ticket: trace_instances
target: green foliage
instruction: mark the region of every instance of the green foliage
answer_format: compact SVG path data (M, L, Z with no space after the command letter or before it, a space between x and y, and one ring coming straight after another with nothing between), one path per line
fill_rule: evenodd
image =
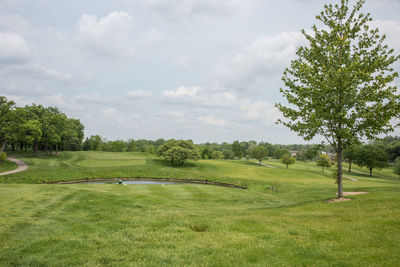
M281 158L280 157L280 161L281 163L286 165L286 168L288 168L288 166L294 164L296 161L296 159L288 154L283 154Z
M225 150L223 151L224 157L225 159L232 160L234 159L234 155L233 151L229 149L230 150Z
M398 124L392 124L391 119L400 116L400 97L393 82L398 75L391 66L400 58L385 43L386 36L380 34L378 29L372 29L369 25L372 20L369 14L362 14L361 9L365 1L358 0L351 9L348 0L341 0L340 4L332 5L326 5L323 11L315 18L323 24L320 28L313 26L313 33L302 32L309 44L298 49L297 54L298 58L291 62L291 66L284 71L283 78L285 88L280 90L290 105L276 104L277 107L289 121L278 121L296 132L306 140L310 140L317 135L322 135L333 147L337 153L338 181L339 198L342 196L342 150L358 142L365 136L371 139L380 134L392 131Z
M317 166L319 166L323 168L323 173L324 171L325 166L327 168L331 167L332 164L330 159L327 154L324 154L320 155L318 160L317 161Z
M273 154L273 157L277 159L280 159L283 155L287 154L285 155L291 155L290 151L287 149L276 149Z
M165 159L171 161L171 162L179 165L183 165L186 160L190 159L195 160L199 160L200 156L195 146L192 141L188 140L177 140L171 139L163 144L158 151L159 155L160 155Z
M366 167L370 170L370 176L372 176L372 170L376 168L378 169L382 169L382 168L387 166L389 157L387 153L386 153L384 149L378 146L370 145L364 145L363 147L362 145L358 151L357 156L355 163L361 167L365 166Z
M130 138L127 142L126 148L127 152L132 152L137 151L136 143L135 140L131 139Z
M314 146L310 147L306 150L305 155L306 159L309 160L315 160L317 157L319 153L320 149L320 147L318 146Z
M349 163L349 167L348 171L351 172L351 167L352 163L356 160L359 153L359 146L356 144L349 147L344 150L343 155L344 159Z
M262 160L267 158L268 154L268 153L264 146L258 145L260 146L255 146L251 148L250 153L252 157L256 159L261 163Z
M222 152L218 151L214 151L211 153L212 159L224 159L224 154Z
M395 162L394 169L394 173L398 175L399 175L399 181L400 179L400 157L397 157Z
M241 159L244 155L242 150L242 146L240 145L239 140L238 142L237 140L233 142L232 146L232 150L234 154L234 158L235 157L239 159Z
M0 152L0 163L3 161L7 158L7 154L4 152Z

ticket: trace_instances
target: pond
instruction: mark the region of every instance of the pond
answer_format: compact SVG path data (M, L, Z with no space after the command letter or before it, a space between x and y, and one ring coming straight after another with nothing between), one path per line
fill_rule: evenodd
M79 184L114 184L133 185L131 184L151 185L155 184L156 185L167 185L172 184L170 185L179 184L185 184L185 182L176 182L164 181L144 180L93 180L95 181L91 181L79 182Z

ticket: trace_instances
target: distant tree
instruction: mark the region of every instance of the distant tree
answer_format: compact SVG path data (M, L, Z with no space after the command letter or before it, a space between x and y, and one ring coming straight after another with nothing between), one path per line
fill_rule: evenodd
M264 146L260 145L256 146L254 146L250 151L251 156L259 161L260 165L262 161L262 160L267 158L268 154L268 153Z
M305 150L301 150L297 152L296 155L296 159L302 161L306 161L307 157L306 155L306 151Z
M306 159L311 160L315 160L317 157L319 153L319 147L317 146L312 146L308 148L305 153L306 153Z
M213 151L211 154L212 159L224 159L224 154L222 152L218 151Z
M239 143L243 156L243 157L247 158L250 146L250 143L248 142L242 141L244 142L240 142L240 145Z
M280 157L280 161L283 165L284 163L288 169L288 166L294 164L296 162L295 158L291 156L288 154L283 154L281 158Z
M89 139L90 138L86 138L84 142L83 141L83 145L82 147L83 151L87 151L91 150L91 143Z
M234 154L232 150L228 149L223 151L224 157L225 159L230 160L234 159Z
M310 140L317 135L325 137L335 150L337 157L337 172L338 198L343 198L342 173L342 151L366 137L372 139L379 134L391 132L399 123L393 123L392 118L399 118L400 110L400 97L393 82L398 75L394 70L393 65L400 57L394 54L394 50L389 48L385 43L386 36L379 33L378 29L371 28L372 19L369 13L365 14L360 11L366 0L356 0L352 9L349 5L349 0L342 0L337 4L325 5L324 10L316 17L322 27L312 26L312 33L301 31L308 42L308 46L301 46L297 51L297 57L285 71L282 78L286 88L281 90L289 105L277 104L279 110L288 121L279 121L300 135L306 140Z
M276 149L273 154L273 157L277 159L280 159L282 156L286 154L290 156L291 154L289 150L285 149Z
M327 168L331 167L332 164L330 158L325 154L321 154L318 160L317 161L317 166L319 166L323 168L323 173L324 171L325 166Z
M347 148L343 151L343 158L348 161L349 165L349 172L351 172L351 167L352 163L356 160L358 154L359 146L355 145L354 145Z
M112 142L112 151L117 152L121 152L125 150L126 144L123 140L117 140Z
M370 172L370 176L372 176L372 170L375 169L382 169L382 168L387 166L388 165L387 160L388 162L388 155L381 147L372 145L365 145L360 147L358 151L356 161L355 159L356 164L360 166L361 167L365 167L364 166L368 168Z
M165 142L159 147L157 152L159 156L164 156L166 152L176 145L178 141L174 139L170 139Z
M2 96L0 96L0 140L2 143L1 149L0 151L4 151L6 145L8 140L7 141L7 137L8 131L7 131L10 121L11 123L11 113L15 106L15 103L12 101L8 101L6 97Z
M234 154L235 157L239 159L241 159L243 157L243 153L242 148L239 142L239 140L238 142L237 140L233 142L232 146L232 150Z
M4 152L0 152L0 163L1 165L3 161L6 160L7 156L8 155Z
M268 156L273 156L274 151L275 149L273 145L269 143L265 142L261 142L258 144L264 146L268 153Z
M183 165L187 159L197 160L201 158L195 146L192 141L181 140L177 141L176 141L174 146L163 152L162 156L166 159L172 161L170 162L175 163L179 165Z
M397 158L396 159L394 169L394 173L398 175L399 175L399 181L400 179L400 157L399 157Z
M135 140L131 139L130 138L127 142L127 152L133 152L137 150L136 144Z
M144 147L145 148L145 152L150 153L155 153L155 148L153 144L149 144Z
M205 148L201 151L201 155L202 159L207 159L211 158L211 152L207 147Z
M387 152L389 155L389 160L393 162L399 157L400 157L400 142L395 142L397 143L393 143L387 144L387 149L386 147Z
M90 135L91 150L95 151L100 150L101 143L103 142L103 141L100 135L92 135L91 137Z

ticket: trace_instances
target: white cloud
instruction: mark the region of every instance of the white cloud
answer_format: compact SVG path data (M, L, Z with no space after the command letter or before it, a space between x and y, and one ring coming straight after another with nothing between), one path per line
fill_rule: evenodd
M198 121L201 123L214 126L226 126L230 124L231 124L231 122L222 118L217 118L212 115L208 115L206 116L201 116L197 117Z
M110 99L104 96L98 95L100 94L95 93L87 94L89 93L84 93L75 96L75 100L81 102L98 104L107 103L111 102L110 101Z
M165 114L170 117L178 118L182 118L184 116L185 112L186 111L179 110L181 111L171 111L167 110Z
M59 108L63 111L70 111L83 110L83 107L77 103L74 99L67 97L61 94L52 94L54 95L49 95L40 97L40 104L42 104Z
M162 41L165 37L165 33L161 31L155 29L151 29L142 39L140 43L143 46L149 46L154 45Z
M3 90L7 93L19 95L36 95L40 96L41 95L45 95L50 93L50 90L40 85L34 86L28 86L30 87L23 86L14 82L3 87Z
M16 75L18 78L22 77L26 78L27 77L43 80L49 80L61 82L70 82L73 78L72 74L53 69L48 68L42 65L34 63L35 64L27 63L28 64L9 65L3 69L3 75L8 76L12 75Z
M283 68L289 64L290 60L294 59L297 47L304 43L305 40L300 32L285 32L270 36L260 36L254 39L249 45L245 47L234 57L229 61L220 66L217 70L215 75L212 79L217 81L217 84L223 88L244 89L253 83L259 78L267 79L275 75L282 73Z
M91 50L94 50L102 54L114 56L132 56L134 53L132 42L133 18L129 14L124 11L113 12L104 17L99 19L93 15L83 15L79 21L79 30L78 39L82 42L84 46Z
M141 98L150 97L154 95L154 93L150 91L138 90L132 90L127 93L127 95L128 97L133 98Z
M25 39L19 35L13 32L0 32L0 63L22 63L27 61L31 57L31 52L29 47Z
M108 109L104 109L101 111L103 115L108 115L106 116L110 115L114 115L119 112L117 111L119 110L117 110L113 108L106 108Z
M144 1L136 0L127 0L127 2L132 3L140 3L145 5L146 7L151 8L157 11L162 15L170 19L178 19L187 17L191 17L195 15L210 16L215 15L219 16L238 15L245 14L249 12L253 6L256 1L238 0L214 1L216 0L148 0Z
M200 89L200 87L196 86L184 87L186 86L181 86L174 90L167 90L163 92L163 96L164 96L168 98L172 98L189 97L195 97L198 93Z
M240 109L243 113L243 117L247 119L261 121L266 124L271 124L275 123L280 116L280 114L276 107L275 107L268 102L264 101L256 101L252 102L251 100L247 99L246 99L242 105L241 104Z

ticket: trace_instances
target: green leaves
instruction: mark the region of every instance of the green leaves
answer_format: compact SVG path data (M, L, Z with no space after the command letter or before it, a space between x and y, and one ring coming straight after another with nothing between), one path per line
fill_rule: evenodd
M166 142L159 148L158 152L163 158L179 165L183 165L186 160L190 159L195 160L199 160L200 156L195 146L192 141L178 140L171 139Z
M290 67L285 70L282 79L286 87L280 90L290 105L276 104L276 106L288 120L282 120L278 121L297 133L306 140L310 140L316 135L323 135L336 149L339 139L345 148L364 137L372 138L379 134L392 131L396 125L390 123L392 118L399 117L400 111L400 97L396 92L397 88L391 84L398 75L391 66L399 59L384 43L386 37L379 34L379 29L371 29L367 23L371 20L370 15L359 12L365 1L359 0L350 11L348 6L349 0L342 0L340 5L327 5L317 18L324 26L320 29L313 25L313 34L301 31L309 42L308 46L300 47L297 52L298 58L292 62Z

